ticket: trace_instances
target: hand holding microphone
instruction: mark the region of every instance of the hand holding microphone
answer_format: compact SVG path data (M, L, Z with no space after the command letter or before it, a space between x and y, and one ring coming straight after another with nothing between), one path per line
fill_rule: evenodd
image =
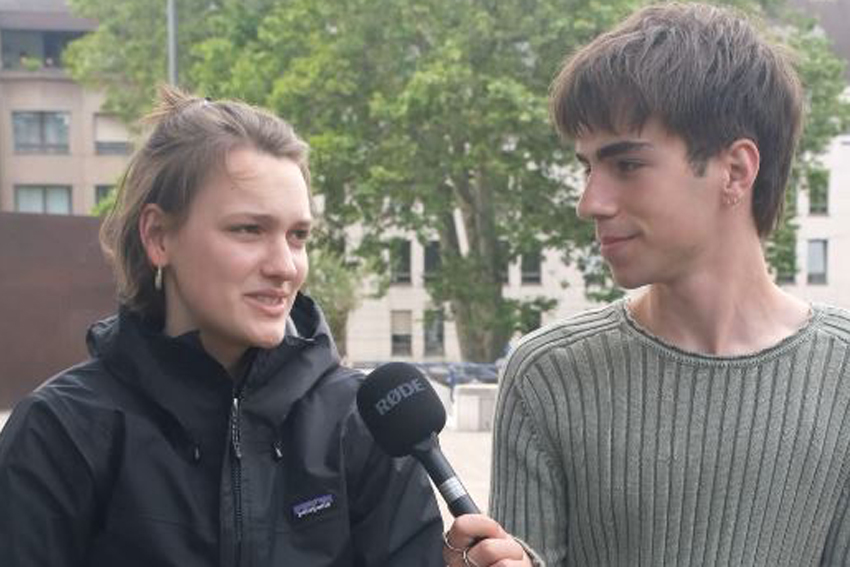
M496 521L482 515L440 449L437 434L445 427L446 413L441 401L424 375L414 365L398 362L383 364L371 372L358 391L357 398L358 410L376 442L385 452L394 457L413 456L421 463L446 502L449 510L457 519L444 537L444 559L449 567L485 567L501 561L505 567L531 566L531 562L520 544L504 531Z

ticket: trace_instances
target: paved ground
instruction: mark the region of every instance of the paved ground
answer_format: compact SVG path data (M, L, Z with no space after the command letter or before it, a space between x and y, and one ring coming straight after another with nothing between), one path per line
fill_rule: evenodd
M489 487L491 450L491 432L460 432L447 429L440 436L442 449L475 502L483 512L487 510ZM440 500L441 508L446 524L450 521L451 517ZM8 418L8 412L0 412L0 430Z
M491 432L461 432L449 430L445 430L440 436L441 445L444 453L474 501L482 512L486 513L488 503L491 453ZM448 526L451 517L443 505L442 500L438 498L445 522Z

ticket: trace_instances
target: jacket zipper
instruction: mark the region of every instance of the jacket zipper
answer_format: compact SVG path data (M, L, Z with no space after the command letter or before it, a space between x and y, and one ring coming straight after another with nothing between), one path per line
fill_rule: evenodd
M242 456L240 422L240 398L234 395L231 411L230 422L230 426L232 449L232 455L231 478L234 497L235 554L237 567L241 562L241 553L243 522L242 499L242 475L241 462Z

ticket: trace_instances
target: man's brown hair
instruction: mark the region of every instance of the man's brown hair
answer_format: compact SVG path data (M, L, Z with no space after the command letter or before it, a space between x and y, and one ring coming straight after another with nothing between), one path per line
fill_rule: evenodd
M164 295L154 289L154 273L141 239L139 228L141 213L147 204L157 204L168 216L172 230L184 224L195 196L210 174L221 169L228 153L237 148L248 148L280 158L288 158L298 165L309 188L308 147L295 133L289 124L271 113L238 101L215 101L191 95L171 87L161 87L159 106L145 119L154 125L149 137L133 156L119 185L116 203L101 227L101 245L116 274L120 303L153 320L162 320L164 313Z
M651 5L638 11L610 32L602 34L567 60L552 86L550 100L552 118L560 134L571 139L596 129L618 132L638 130L651 118L656 118L672 133L682 137L688 148L689 159L696 174L702 174L706 161L738 139L751 139L759 148L761 159L759 172L754 184L752 211L759 236L766 237L776 226L784 205L784 193L801 127L802 93L800 82L784 50L762 38L743 14L709 5L670 3Z

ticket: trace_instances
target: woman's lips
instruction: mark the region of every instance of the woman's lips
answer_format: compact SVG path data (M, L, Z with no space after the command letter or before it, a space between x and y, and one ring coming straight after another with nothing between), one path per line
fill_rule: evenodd
M261 293L246 294L247 300L253 307L270 316L279 316L285 314L288 310L288 296L280 293Z

